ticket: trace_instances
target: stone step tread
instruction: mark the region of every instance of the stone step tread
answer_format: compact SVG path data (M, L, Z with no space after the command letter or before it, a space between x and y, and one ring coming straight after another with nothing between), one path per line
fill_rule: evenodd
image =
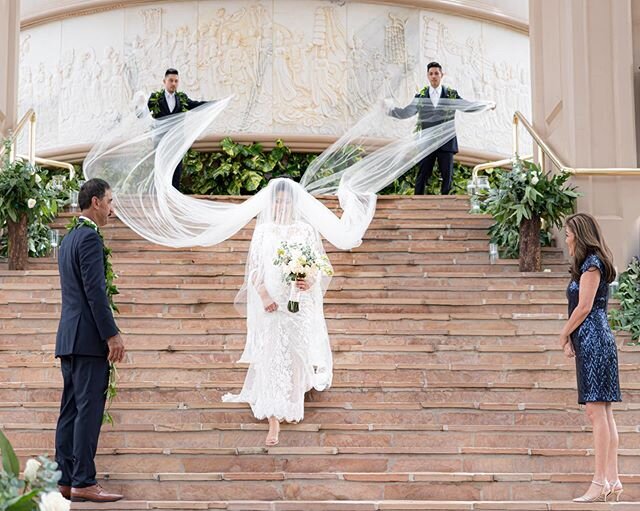
M517 447L443 447L436 448L430 447L403 446L389 447L376 445L371 447L351 446L279 446L273 447L256 446L246 447L193 447L189 448L179 447L102 447L97 450L97 455L131 455L135 456L154 455L162 455L167 456L174 455L203 456L267 456L271 455L286 456L327 456L350 455L356 456L381 455L389 456L394 455L426 456L445 455L524 456L567 457L584 457L593 455L593 449L589 448L560 449ZM640 457L640 449L619 449L619 457ZM38 452L42 448L23 448L15 447L17 455L31 455Z
M531 364L508 364L452 363L423 364L419 363L337 363L333 365L334 373L368 372L366 373L382 371L401 374L406 371L418 371L433 372L437 371L458 372L518 372L545 371L550 375L553 371L572 372L576 369L574 361L565 363ZM181 362L177 365L170 362L131 362L125 361L117 365L118 369L124 371L131 371L143 369L158 370L194 371L223 370L223 369L244 371L249 367L249 363L231 362ZM57 360L49 361L14 361L10 362L0 361L0 369L10 369L19 368L38 369L57 368L61 363ZM640 363L619 363L619 371L640 371ZM530 382L534 385L538 382Z
M556 433L591 434L593 427L585 425L523 425L479 424L472 425L405 423L401 424L385 423L314 423L306 421L298 424L288 423L281 424L282 431L294 432L318 432L322 431L369 432L453 432L476 433L498 433L502 436L507 434L522 435L529 433L538 433L551 434ZM267 423L252 422L248 423L182 423L178 424L166 423L118 423L104 427L104 433L137 432L145 434L152 433L172 433L226 431L268 431L269 427ZM0 427L7 431L33 431L38 432L55 431L57 424L52 422L49 423L1 423ZM633 426L620 425L617 429L620 434L635 434L640 432L640 424Z
M453 401L450 400L442 403L426 402L345 402L315 401L305 402L305 408L312 410L394 411L398 412L407 411L430 410L464 410L516 412L533 411L546 411L553 412L558 411L565 413L569 410L584 410L578 403L551 403L521 402L517 403ZM160 411L213 410L225 411L238 410L245 410L250 407L242 403L206 402L154 402L150 401L130 403L115 400L111 406L111 410L155 410ZM47 402L35 401L31 402L25 401L0 401L0 412L9 409L48 409L59 410L60 404L58 400ZM614 409L619 412L640 410L640 403L627 402L613 403Z
M585 508L583 503L581 508L571 501L543 500L494 501L442 500L406 500L285 500L275 501L253 500L180 501L162 500L125 500L114 503L74 503L73 510L103 510L126 511L149 510L180 511L211 510L236 511L408 511L575 511ZM640 511L640 503L626 502L614 503L589 503L589 511Z

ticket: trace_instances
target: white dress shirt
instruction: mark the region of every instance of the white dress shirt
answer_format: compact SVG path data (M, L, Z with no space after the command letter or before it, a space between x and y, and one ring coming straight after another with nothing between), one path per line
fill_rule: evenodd
M434 107L438 107L437 106L442 94L442 86L441 84L436 88L434 89L430 84L429 89L429 97Z
M175 93L169 93L169 92L165 90L165 98L167 102L169 109L170 112L173 112L174 109L176 104L176 100Z

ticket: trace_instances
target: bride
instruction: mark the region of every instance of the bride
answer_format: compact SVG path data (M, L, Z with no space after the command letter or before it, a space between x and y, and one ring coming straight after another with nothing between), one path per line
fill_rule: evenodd
M278 444L279 421L300 422L304 415L304 393L312 388L322 391L332 384L332 358L323 311L323 295L330 279L320 271L310 272L283 268L280 259L285 246L301 246L321 258L326 257L320 236L339 250L348 250L360 245L375 211L377 193L455 135L454 119L423 130L415 131L415 120L390 117L383 102L375 107L310 164L299 183L284 179L272 180L267 187L242 202L222 202L183 195L171 185L174 169L197 138L204 135L232 99L228 98L156 121L147 113L136 112L126 116L92 148L83 165L85 178L100 177L111 183L117 216L138 234L155 243L172 247L212 246L229 238L257 217L257 223L250 245L243 286L235 301L246 308L247 338L241 361L250 364L243 387L238 395L224 395L225 402L248 402L256 418L270 420L266 445ZM442 99L438 104L463 111L480 111L492 105ZM320 194L337 197L341 213L339 217L317 198ZM288 303L298 302L297 310Z
M247 343L240 361L250 364L242 390L238 395L226 394L222 400L229 402L247 402L258 420L269 419L269 430L265 445L273 446L278 444L280 421L299 422L304 418L304 394L312 388L321 391L330 387L332 376L332 356L323 310L323 290L328 286L328 278L320 273L289 283L283 279L283 270L275 264L278 250L285 243L310 247L317 255L323 255L324 251L317 231L302 219L297 199L299 185L287 179L277 179L269 183L267 190L270 204L258 215L258 222L251 241L247 263L245 284L239 294L239 301L247 301ZM293 285L299 293L299 311L291 312L287 307Z

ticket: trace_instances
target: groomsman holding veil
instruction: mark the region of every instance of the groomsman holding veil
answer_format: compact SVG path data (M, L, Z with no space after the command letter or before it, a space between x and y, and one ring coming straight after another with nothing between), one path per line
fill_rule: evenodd
M451 100L463 100L457 91L442 84L443 73L441 65L437 62L430 62L427 67L429 85L424 87L415 97L412 103L403 108L393 108L389 111L389 115L402 119L408 118L418 114L418 129L424 130L454 119L455 115L455 110L446 106L451 104ZM415 195L424 195L425 187L432 175L434 165L437 160L442 179L441 195L448 195L452 188L454 164L454 156L458 151L458 143L456 135L427 156L419 163L419 170L415 185ZM445 104L444 108L440 103L443 99ZM465 111L473 111L471 108Z
M178 91L179 79L179 72L174 68L170 68L166 70L163 82L164 88L151 94L148 103L149 110L154 118L159 119L171 115L191 110L207 102L191 100L184 92ZM173 187L179 190L182 171L182 162L180 162L176 168L173 176L172 183Z

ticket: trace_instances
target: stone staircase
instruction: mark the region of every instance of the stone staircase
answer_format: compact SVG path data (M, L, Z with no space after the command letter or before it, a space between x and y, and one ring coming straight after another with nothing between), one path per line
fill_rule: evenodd
M104 232L118 273L120 324L129 353L120 370L120 393L111 410L117 424L104 428L96 463L109 489L123 492L129 500L111 505L74 504L73 509L256 510L546 510L601 509L640 510L640 471L639 347L624 346L625 337L619 337L623 403L616 406L621 442L620 460L625 502L581 505L569 501L587 487L593 464L590 427L576 401L574 365L559 350L556 338L566 314L567 266L559 249L544 250L545 273L520 274L515 260L489 264L487 230L491 219L468 213L468 200L457 197L381 197L374 221L362 246L348 253L327 248L336 273L326 297L325 310L334 352L335 372L333 387L325 393L310 392L303 423L283 426L280 446L264 448L267 423L256 423L246 405L220 402L221 394L241 388L246 367L237 363L244 341L244 321L233 309L233 298L242 280L251 227L218 247L175 250L147 243L116 219ZM52 350L60 307L59 283L54 260L34 260L28 272L0 272L0 423L22 458L43 453L51 454L62 380ZM69 213L57 220L58 227L68 222Z

